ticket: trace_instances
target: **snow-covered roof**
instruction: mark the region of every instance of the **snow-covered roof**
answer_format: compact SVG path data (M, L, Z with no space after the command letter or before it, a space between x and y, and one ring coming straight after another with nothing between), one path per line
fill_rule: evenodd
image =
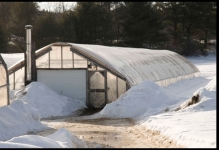
M174 80L181 80L178 78L189 78L195 76L199 76L199 72L198 68L182 56L174 52L166 50L154 50L142 48L117 47L104 46L98 45L82 44L68 43L72 45L72 50L80 53L86 56L99 62L99 64L110 70L113 70L118 73L123 75L129 82L130 85L133 86L138 84L145 80L149 80L155 82L164 86L168 85L170 83L174 83Z
M77 44L73 43L57 42L58 43L53 43L42 48L36 51L36 56L37 58L42 55L51 50L51 46L70 46L72 51L91 61L119 77L128 81L128 83L131 87L137 85L143 81L148 80L152 81L162 86L166 86L179 80L189 78L200 75L198 68L182 56L174 52L167 50L156 50L141 48L119 47L108 46L85 44ZM9 74L13 70L24 63L19 62L9 68Z

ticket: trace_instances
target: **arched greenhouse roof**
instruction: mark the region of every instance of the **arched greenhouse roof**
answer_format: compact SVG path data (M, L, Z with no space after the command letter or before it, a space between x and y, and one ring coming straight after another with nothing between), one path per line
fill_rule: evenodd
M200 73L197 67L182 56L174 52L167 50L156 50L141 48L119 47L108 46L85 44L80 44L61 42L57 42L46 46L36 51L36 58L41 56L50 51L52 46L70 46L71 51L76 53L94 63L98 65L121 78L128 81L128 82L131 87L136 85L140 83L145 80L149 80L154 82L162 86L167 86L167 85L178 81L182 79L186 79L199 76ZM9 73L24 65L24 61L23 60L9 68Z
M137 85L138 84L145 80L153 81L163 86L170 84L182 79L189 78L200 75L198 68L182 56L174 52L166 50L154 50L142 48L115 47L104 46L98 45L82 44L78 44L70 43L73 50L78 52L89 58L92 58L98 61L104 66L109 69L119 73L123 75L128 81L131 86Z

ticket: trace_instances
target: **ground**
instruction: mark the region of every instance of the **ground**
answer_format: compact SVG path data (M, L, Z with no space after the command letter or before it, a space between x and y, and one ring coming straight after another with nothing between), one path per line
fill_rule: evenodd
M177 148L183 148L183 146L179 145L175 142L162 135L157 131L153 131L149 130L144 127L140 126L134 122L130 119L113 119L105 118L93 119L89 119L88 115L96 112L96 110L89 109L85 109L84 112L80 111L70 116L53 118L51 119L43 119L42 122L52 128L42 131L28 134L32 134L44 136L50 135L61 128L66 128L75 135L80 138L84 140L89 148L170 148L168 147Z

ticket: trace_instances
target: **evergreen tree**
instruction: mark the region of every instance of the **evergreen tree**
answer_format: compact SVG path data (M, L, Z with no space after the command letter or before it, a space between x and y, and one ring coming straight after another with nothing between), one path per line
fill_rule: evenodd
M72 11L67 11L63 13L60 20L59 21L59 33L60 41L66 42L70 42L75 43L76 41L76 28L75 19L76 21L75 13Z
M55 16L52 12L44 12L44 14L40 17L38 18L35 26L33 30L33 34L35 35L36 48L40 48L49 44L59 41L58 32L58 25L56 21Z
M111 10L112 16L112 21L113 25L112 23L113 35L113 39L117 41L114 42L115 44L116 45L122 44L124 37L123 26L125 18L125 10L126 12L125 4L122 2L113 2L112 5L113 9Z
M0 53L7 53L8 52L7 47L7 40L5 32L3 29L4 29L0 23Z
M152 2L126 2L127 12L126 11L127 14L126 19L124 23L124 29L127 40L127 44L128 42L131 46L138 47L142 47L144 43L145 44L150 44L158 42L162 42L165 38L164 39L164 34L161 32L163 28L162 24L162 20L160 20L160 19L157 12L152 8Z
M110 12L106 11L104 7L102 7L101 3L91 2L78 2L75 10L76 20L76 29L77 41L78 43L95 44L107 44L111 42L112 41L111 34L111 28L110 23L111 19Z
M207 42L209 38L210 33L216 33L216 3L214 2L199 2L201 3L197 3L199 4L200 16L201 17L200 28L203 32L204 46L205 49L207 49Z
M181 20L181 7L180 2L158 2L157 1L156 6L160 8L159 10L160 10L164 19L165 24L166 28L165 30L169 37L169 43L167 46L167 48L176 52L180 53L181 50L180 45L180 33L181 35L179 28Z
M11 30L9 31L10 33L20 37L25 37L26 33L24 32L25 26L26 25L34 25L35 18L37 14L38 8L39 7L37 3L35 2L13 2L11 5L11 13L12 17L10 21L10 25L9 25Z

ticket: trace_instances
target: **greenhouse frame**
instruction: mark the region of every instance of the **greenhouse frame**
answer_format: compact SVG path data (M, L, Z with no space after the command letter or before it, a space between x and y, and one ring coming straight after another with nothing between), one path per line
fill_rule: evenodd
M3 59L1 55L0 56L0 107L7 105L9 105L9 84L8 71L7 66Z
M33 75L33 81L41 82L56 92L74 99L76 99L84 101L88 107L95 108L102 108L107 104L113 102L130 88L146 80L153 81L163 87L181 80L201 76L198 68L182 56L174 52L167 50L154 50L142 48L119 47L85 44L80 44L61 42L57 42L46 46L36 51L35 52L35 58L36 70ZM9 68L9 73L10 89L21 89L25 84L25 67L24 60L22 60Z

